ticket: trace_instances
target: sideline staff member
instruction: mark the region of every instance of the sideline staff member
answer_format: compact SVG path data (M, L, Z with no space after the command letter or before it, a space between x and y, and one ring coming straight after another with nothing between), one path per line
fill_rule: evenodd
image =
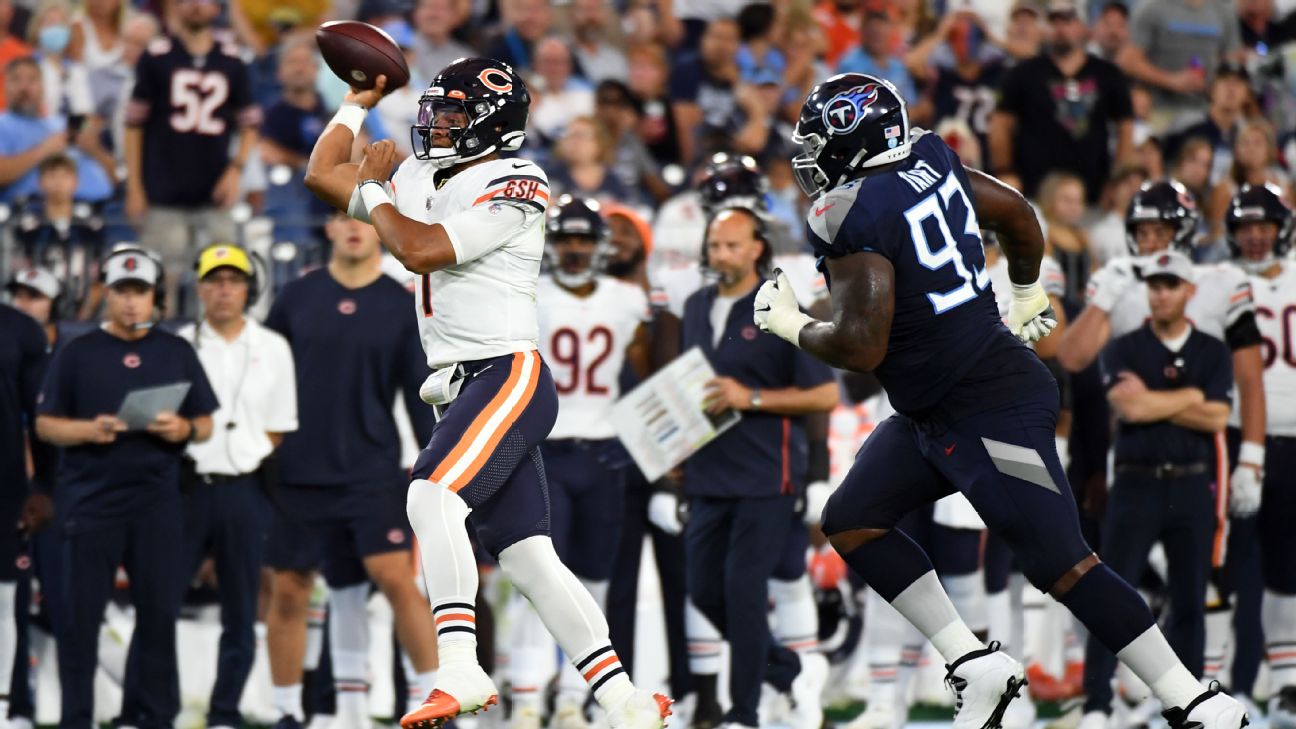
M1136 581L1145 569L1150 548L1160 540L1167 554L1170 616L1164 632L1185 665L1199 675L1202 669L1205 637L1205 600L1216 527L1215 490L1226 486L1215 481L1215 437L1225 429L1230 410L1233 379L1231 350L1225 343L1195 329L1184 314L1195 291L1192 262L1180 252L1166 251L1150 259L1140 272L1147 283L1150 319L1144 326L1111 342L1102 353L1102 370L1109 401L1119 420L1115 441L1115 479L1107 501L1101 558L1127 581ZM1115 656L1090 637L1085 664L1086 712L1110 713Z
M206 723L210 727L241 727L239 704L255 655L255 622L270 507L262 487L261 466L287 433L297 429L296 383L291 349L285 339L244 314L260 285L247 252L231 244L215 244L202 250L197 260L198 295L203 307L203 319L180 330L180 336L193 344L222 404L213 414L214 430L209 441L189 446L188 453L194 461L196 476L184 497L185 529L183 580L190 580L205 557L213 556L218 580L222 627L217 672Z
M182 543L179 466L186 442L204 442L211 435L211 414L218 404L193 348L181 338L152 327L156 287L163 274L157 261L142 249L129 248L112 253L104 262L107 320L103 327L70 341L51 362L38 403L37 433L43 440L64 448L55 501L64 537L66 598L58 651L62 704L61 729L92 729L99 631L118 565L126 566L136 618L125 676L120 724L149 729L171 727L180 707L174 630L181 602L177 545ZM142 431L130 431L115 415L128 392L184 381L191 385L177 412L162 412Z
M686 301L682 326L682 351L699 346L719 376L707 383L706 408L713 415L731 409L744 411L742 420L684 462L684 490L689 499L689 521L685 531L689 593L694 603L730 643L731 707L723 722L755 727L762 680L787 693L800 673L798 692L804 687L792 726L818 726L823 721L817 698L828 667L820 654L799 662L797 655L773 640L768 623L768 581L783 554L808 466L806 432L800 415L831 411L838 402L838 388L830 368L779 338L760 334L752 322L754 297L771 254L760 219L747 209L730 208L719 211L708 226L706 246L709 267L720 275L718 283L695 292Z

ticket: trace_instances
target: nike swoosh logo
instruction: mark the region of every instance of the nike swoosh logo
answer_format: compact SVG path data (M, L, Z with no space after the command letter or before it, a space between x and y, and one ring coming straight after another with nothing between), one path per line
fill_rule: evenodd
M826 205L821 208L817 208L813 211L817 217L823 215L826 211L835 206L835 203L831 203Z
M514 163L511 165L513 169L519 169L528 165L530 163L525 163L517 164L519 163Z
M957 443L955 443L943 449L946 456L951 456L956 447Z
M472 375L474 377L479 376L488 370L493 367L493 363L483 368Z

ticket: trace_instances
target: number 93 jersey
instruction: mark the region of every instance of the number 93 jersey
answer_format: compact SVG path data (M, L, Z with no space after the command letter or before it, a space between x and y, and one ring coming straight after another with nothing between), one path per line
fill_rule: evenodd
M611 422L611 406L620 396L619 377L625 363L626 350L633 340L638 327L649 320L648 298L641 288L601 274L596 279L595 290L587 297L576 296L546 276L539 280L537 301L540 326L540 350L552 373L559 400L559 412L549 439L603 439L616 437Z
M874 253L888 259L894 268L894 310L887 353L875 372L897 411L915 418L939 412L948 420L1014 400L1029 389L1031 381L1050 382L1051 378L1032 352L1009 333L1001 320L986 265L980 229L966 173L954 152L935 134L918 132L910 155L890 169L849 182L826 193L812 205L807 215L807 233L830 291L834 286L826 262L856 253Z
M414 304L424 350L431 368L536 350L538 334L535 295L544 245L544 212L549 200L547 178L537 165L520 159L498 159L470 166L445 181L432 166L411 156L400 165L392 180L395 205L403 215L427 224L442 224L455 249L457 264L416 278Z

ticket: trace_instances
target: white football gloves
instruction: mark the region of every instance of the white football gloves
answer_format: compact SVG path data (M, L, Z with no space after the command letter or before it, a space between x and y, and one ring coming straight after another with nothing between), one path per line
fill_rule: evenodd
M836 489L826 481L817 481L807 485L805 495L805 504L804 523L808 526L818 526L821 522L821 517L827 502Z
M678 497L674 494L663 490L652 494L648 503L648 518L649 522L667 534L674 536L682 533L684 526L680 517Z
M1010 331L1022 341L1028 343L1036 341L1048 335L1057 324L1056 316L1052 309L1050 301L1042 286L1036 282L1026 285L1012 284L1012 300L1009 305L1007 324Z
M787 276L780 270L774 269L775 279L763 282L754 299L754 323L763 331L770 332L799 347L799 332L808 324L815 320L801 311Z
M1257 513L1261 505L1263 476L1264 446L1249 442L1243 442L1240 449L1237 468L1233 472L1230 482L1230 514L1239 517L1248 517Z
M1109 313L1123 297L1129 288L1139 282L1131 268L1117 263L1110 263L1091 275L1087 288L1088 303L1096 308Z

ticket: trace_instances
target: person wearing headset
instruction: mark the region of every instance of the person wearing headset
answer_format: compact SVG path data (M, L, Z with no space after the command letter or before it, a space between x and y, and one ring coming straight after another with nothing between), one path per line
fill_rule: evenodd
M55 506L63 539L65 595L58 646L62 709L61 729L91 729L94 725L94 687L100 627L119 564L126 568L136 621L125 673L120 723L144 729L171 727L180 707L175 634L183 589L178 561L183 531L179 470L186 443L207 441L218 403L197 356L189 342L153 326L157 287L162 280L162 267L155 255L138 248L124 248L111 253L100 268L106 290L106 320L101 327L68 342L51 361L38 397L36 427L39 438L63 449L55 493ZM118 415L129 392L188 382L180 404L172 410L160 410L144 427L132 428Z
M689 518L684 532L689 594L696 606L730 643L730 708L723 722L755 728L762 681L791 694L796 708L788 723L795 729L818 726L823 722L819 694L827 677L827 663L821 654L800 656L773 639L768 622L768 581L775 571L783 550L768 547L786 543L808 468L808 448L803 415L830 411L838 404L838 388L831 369L783 341L762 335L750 320L755 294L772 255L760 218L748 209L737 207L718 210L707 229L706 264L717 280L688 297L681 324L681 352L698 346L718 375L707 383L704 407L713 418L730 411L742 411L742 419L683 462L683 489L689 503Z
M208 727L241 727L239 702L255 656L256 609L270 513L265 477L272 466L266 462L287 433L297 430L296 380L291 348L283 337L245 314L258 297L262 285L250 255L242 248L221 242L202 249L194 263L203 318L179 330L179 336L192 343L222 405L213 414L212 438L186 449L195 469L184 495L184 539L182 579L191 579L204 559L212 556L219 588L222 628L216 677L207 716Z

